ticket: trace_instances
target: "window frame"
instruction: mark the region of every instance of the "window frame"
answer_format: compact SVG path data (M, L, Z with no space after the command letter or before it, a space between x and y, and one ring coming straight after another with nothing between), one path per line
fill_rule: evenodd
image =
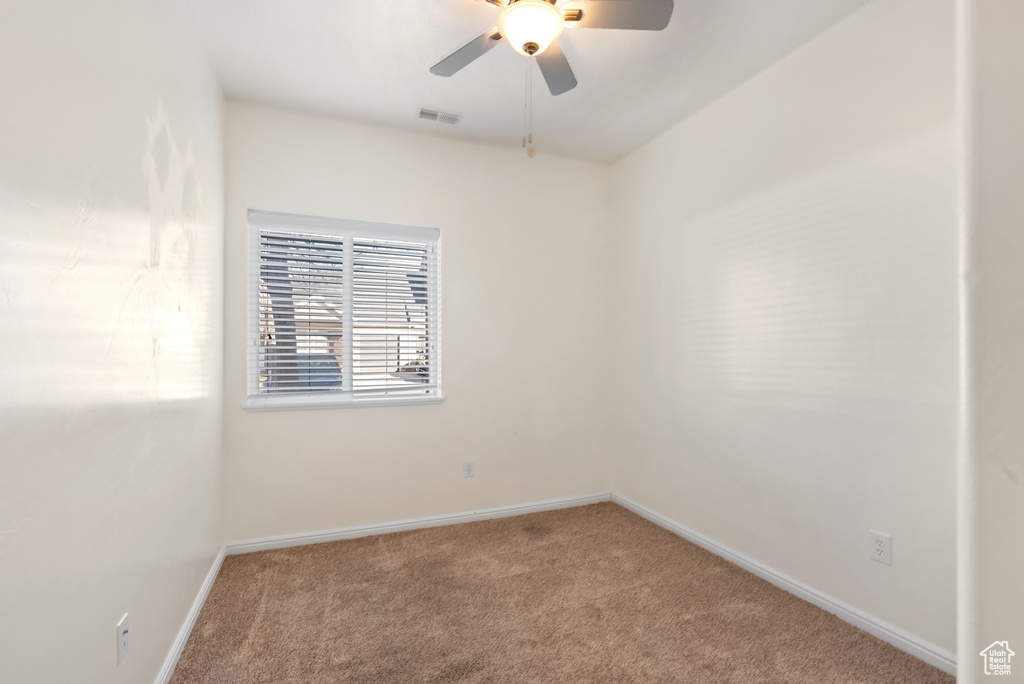
M441 231L436 228L294 214L250 209L247 214L246 237L246 331L245 335L246 353L245 369L246 385L246 400L240 405L247 411L296 410L437 404L443 402L441 327ZM349 389L337 391L284 394L260 394L258 378L259 317L260 230L298 231L317 235L346 238L346 253L351 255L353 238L423 241L433 246L434 269L428 269L428 306L432 306L433 315L428 330L428 347L432 361L431 372L436 389L433 394L359 397ZM347 289L345 296L348 301L346 312L351 319L351 290ZM342 367L342 375L351 374L353 369ZM346 288L352 287L350 274ZM345 386L351 387L350 379Z

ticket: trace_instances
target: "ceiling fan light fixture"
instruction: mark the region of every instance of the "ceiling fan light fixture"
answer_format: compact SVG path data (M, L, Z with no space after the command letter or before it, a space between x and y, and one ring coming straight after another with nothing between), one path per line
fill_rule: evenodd
M526 56L540 54L561 34L564 24L562 13L547 0L516 0L504 8L498 20L498 28L501 35L506 38L516 51Z

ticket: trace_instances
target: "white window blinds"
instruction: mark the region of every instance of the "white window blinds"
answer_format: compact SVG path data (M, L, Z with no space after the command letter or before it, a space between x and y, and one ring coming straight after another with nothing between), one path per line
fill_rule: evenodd
M248 408L284 408L301 406L440 401L439 230L250 211Z
M257 367L259 394L273 394L327 392L343 389L344 350L345 262L343 239L265 229L259 231L259 287Z

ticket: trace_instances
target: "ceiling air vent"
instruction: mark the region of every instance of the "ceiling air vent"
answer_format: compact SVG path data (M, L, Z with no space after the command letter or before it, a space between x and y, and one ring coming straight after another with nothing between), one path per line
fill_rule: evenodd
M419 118L422 119L452 125L458 124L463 119L461 115L424 108L420 108L419 113Z

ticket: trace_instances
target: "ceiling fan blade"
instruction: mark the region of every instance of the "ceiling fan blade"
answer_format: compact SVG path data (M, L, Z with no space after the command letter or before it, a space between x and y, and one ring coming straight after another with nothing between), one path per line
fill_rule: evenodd
M662 30L666 28L672 15L674 4L673 0L575 0L566 4L562 9L567 16L570 11L581 10L581 15L577 21L567 20L566 27L614 29L649 30Z
M540 69L552 95L556 96L564 93L576 87L577 81L565 56L556 40L543 52L536 56L537 63Z
M436 75L450 77L466 66L484 54L501 41L501 35L495 27L474 39L431 67L430 72Z

